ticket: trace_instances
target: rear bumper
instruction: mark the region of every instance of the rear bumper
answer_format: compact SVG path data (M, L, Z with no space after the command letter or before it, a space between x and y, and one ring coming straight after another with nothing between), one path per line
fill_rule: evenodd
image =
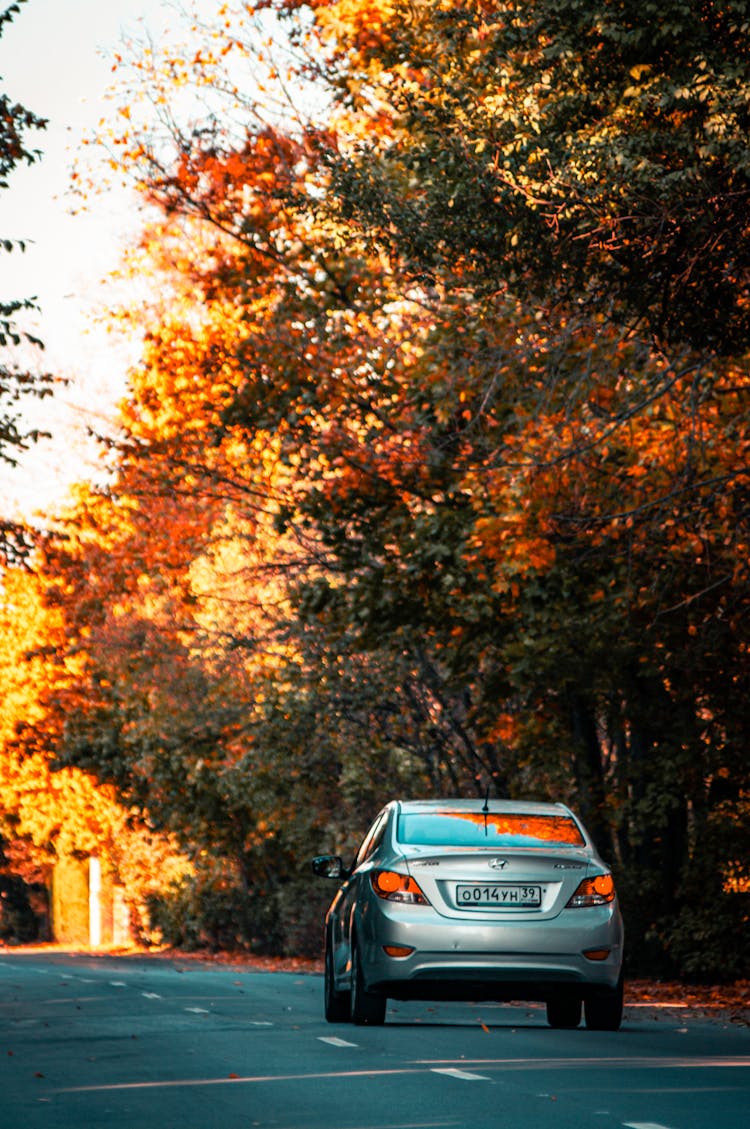
M391 969L379 968L367 986L395 999L456 1000L547 1000L566 991L584 997L615 988L619 977L619 961L617 968L605 969L599 962L595 969L564 961L534 960L524 954L516 958L510 955L502 961L495 961L449 964L443 959L422 961L409 977L392 978Z
M455 999L547 999L565 990L587 995L616 987L621 972L623 951L623 926L617 904L564 911L554 919L534 923L517 921L464 923L446 921L425 907L394 908L385 903L381 906L371 904L358 929L367 986L394 998ZM410 956L392 958L385 953L384 945L409 945L414 950ZM608 949L609 955L603 960L590 960L583 953Z

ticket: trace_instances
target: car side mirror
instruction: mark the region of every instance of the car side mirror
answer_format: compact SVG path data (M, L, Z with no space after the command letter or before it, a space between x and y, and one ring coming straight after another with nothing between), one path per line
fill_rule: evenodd
M325 855L316 857L312 861L312 868L314 873L321 877L340 880L348 877L350 872L344 865L342 858L338 856Z

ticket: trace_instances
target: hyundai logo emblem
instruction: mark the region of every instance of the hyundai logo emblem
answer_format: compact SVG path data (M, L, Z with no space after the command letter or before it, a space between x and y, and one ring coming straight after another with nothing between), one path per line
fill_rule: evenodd
M489 865L491 869L501 870L505 868L508 864L508 860L504 858L494 858L489 861Z

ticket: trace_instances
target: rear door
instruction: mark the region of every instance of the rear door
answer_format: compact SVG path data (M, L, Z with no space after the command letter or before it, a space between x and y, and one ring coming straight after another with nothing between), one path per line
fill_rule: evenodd
M355 858L351 875L341 888L337 896L330 923L335 975L338 983L342 977L348 977L351 969L351 932L358 901L362 896L362 882L366 880L366 875L362 875L362 869L382 840L386 827L389 812L387 808L381 811L365 836Z

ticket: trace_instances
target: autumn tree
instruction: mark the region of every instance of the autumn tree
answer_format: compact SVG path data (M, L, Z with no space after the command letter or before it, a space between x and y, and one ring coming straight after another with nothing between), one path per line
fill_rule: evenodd
M133 805L119 804L113 786L76 765L63 768L53 763L51 753L59 737L60 717L54 706L65 698L80 675L80 659L66 652L62 636L63 621L60 606L47 598L46 581L27 568L8 569L0 587L0 666L3 688L0 733L0 839L4 845L3 872L14 881L22 879L32 888L48 888L57 862L96 854L118 882L126 887L134 931L147 936L151 927L144 913L145 899L189 871L189 863L171 840L147 825Z
M570 799L619 869L636 960L668 952L691 974L719 969L723 930L745 928L747 770L741 754L747 734L747 432L744 64L733 55L732 37L747 35L738 3L636 7L630 3L432 4L284 3L270 5L289 29L291 81L314 78L328 99L310 99L318 117L264 115L256 93L238 90L236 60L261 65L265 47L242 31L253 5L223 5L198 54L138 62L167 130L120 135L121 157L160 216L142 245L164 301L152 305L142 365L134 372L111 491L85 503L70 529L92 526L71 552L62 540L49 557L71 633L89 657L78 701L91 703L58 746L62 761L85 764L207 848L230 853L254 877L270 858L289 876L306 848L336 830L336 811L364 813L387 785L447 793L469 789ZM166 94L190 81L232 109L179 127ZM701 920L701 952L690 940Z
M494 657L520 729L513 738L516 786L541 785L550 746L573 773L573 794L600 840L637 875L638 896L675 910L685 861L696 871L703 844L723 821L740 830L745 818L746 773L731 751L742 746L724 732L736 686L748 682L742 624L747 608L746 223L746 71L736 61L734 36L748 33L740 4L649 6L469 3L459 12L444 5L314 5L326 73L336 85L343 118L358 121L357 139L330 155L332 209L428 295L439 294L441 313L470 304L472 324L449 370L455 405L451 435L429 428L478 519L463 556L501 598L474 650ZM464 379L478 342L503 321L514 328L514 349L488 357L473 396ZM715 869L715 899L746 923L746 908L726 895L727 860ZM344 527L350 513L363 522L360 491L353 491L347 508L339 502L334 521ZM716 776L732 782L733 806L713 808ZM459 650L443 639L440 652L452 667ZM524 744L531 744L531 775L522 772ZM456 601L452 623L456 640L464 636Z
M261 947L290 941L311 945L283 888L301 882L298 859L316 838L323 850L342 779L348 802L368 818L362 795L372 796L372 784L352 753L378 715L392 728L396 710L353 681L366 666L346 655L323 651L322 641L292 623L293 588L303 576L320 576L332 555L310 525L298 519L297 491L304 496L309 486L297 476L294 445L315 432L315 402L290 437L274 394L298 393L295 367L306 353L311 380L336 358L331 343L310 333L314 298L288 286L288 267L243 239L230 244L221 230L210 248L210 270L206 265L206 219L193 215L187 235L165 221L144 239L151 270L164 274L140 366L132 375L131 395L123 406L117 475L105 492L89 492L66 514L61 536L47 538L44 564L67 618L67 648L87 656L80 680L56 706L64 721L56 747L58 761L90 769L148 812L151 820L174 831L194 854L222 864L237 884L233 937ZM389 780L417 777L414 756L383 741L376 754ZM222 408L257 403L267 423L226 425ZM338 337L359 359L376 330L343 326ZM297 278L315 281L318 251L310 247L311 263L297 259ZM265 135L256 142L264 173L278 147ZM223 175L223 165L211 153L201 176ZM252 297L242 293L250 270L255 281ZM219 194L227 228L231 200ZM267 321L275 312L278 332L270 336ZM291 239L288 226L272 238ZM226 943L232 918L219 932ZM216 260L229 281L217 280ZM195 306L196 291L204 294L199 313ZM286 917L286 941L277 931ZM265 174L260 185L278 182Z

